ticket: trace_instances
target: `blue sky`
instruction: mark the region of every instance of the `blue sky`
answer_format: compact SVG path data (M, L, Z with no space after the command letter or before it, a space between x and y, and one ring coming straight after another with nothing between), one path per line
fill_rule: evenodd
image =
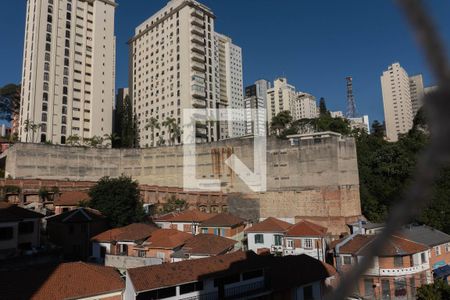
M346 110L346 93L345 76L354 76L354 90L359 114L369 114L371 120L383 120L383 110L379 77L384 69L393 62L399 61L410 74L423 73L427 85L434 82L418 49L403 16L393 1L385 0L370 1L352 0L335 1L330 0L203 0L216 14L216 30L229 36L243 49L244 81L246 85L260 78L272 80L279 76L284 76L300 90L311 93L318 97L325 97L329 108L333 110ZM2 0L0 6L0 34L2 41L0 52L0 86L10 82L20 82L21 73L25 12L26 0ZM116 14L117 56L117 87L128 86L128 49L126 42L133 34L134 28L163 6L168 0L118 0L119 4ZM426 2L447 44L450 45L450 0L427 0Z

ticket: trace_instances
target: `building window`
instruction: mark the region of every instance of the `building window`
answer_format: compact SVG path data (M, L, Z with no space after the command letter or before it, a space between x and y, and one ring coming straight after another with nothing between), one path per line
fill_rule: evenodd
M13 232L14 234L13 227L1 227L0 230L0 241L2 241L11 240L13 237Z
M434 247L435 254L436 256L440 256L441 254L441 247L439 246L435 246L437 247Z
M382 295L382 299L388 299L392 298L390 297L391 293L390 288L390 284L389 280L385 279L382 279L381 282Z
M422 264L427 263L427 256L425 252L424 252L422 253L421 254L421 258Z
M351 265L352 263L352 261L351 256L343 256L343 264L346 265Z
M263 244L264 242L264 238L263 234L256 234L254 238L255 244Z
M287 247L290 248L294 248L294 240L287 240Z
M48 108L47 103L43 103L42 106L42 111L46 112Z
M41 131L42 133L46 133L47 129L47 128L46 124L41 124ZM45 143L45 140L44 141Z
M61 128L61 134L66 134L66 128L67 127L63 126Z
M44 82L43 87L44 92L45 91L49 91L49 84L46 82Z
M404 297L407 295L406 284L406 279L404 278L398 278L394 280L394 284L395 294L394 292L395 297Z
M138 257L146 257L146 251L144 250L138 250Z
M275 246L281 246L282 244L282 240L283 236L281 235L275 235L274 238Z
M304 239L303 242L303 248L306 249L313 249L313 240L311 239Z
M395 256L394 259L394 266L397 267L403 267L403 257L401 256Z
M180 295L190 293L197 291L202 291L203 289L203 281L201 281L197 282L180 285Z
M447 243L445 246L446 252L449 253L450 251L450 243Z
M43 122L47 122L47 114L46 113L42 113L41 120Z
M203 234L208 234L208 229L206 228L202 228L201 231Z

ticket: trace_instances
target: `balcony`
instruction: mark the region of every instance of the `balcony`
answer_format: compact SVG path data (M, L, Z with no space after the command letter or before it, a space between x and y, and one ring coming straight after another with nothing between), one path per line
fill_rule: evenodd
M204 17L204 12L200 10L194 9L191 14L191 16L201 19L205 18Z
M192 62L192 69L196 71L204 72L205 70L205 64L196 62Z
M204 26L204 21L201 19L199 19L195 17L191 19L191 24L195 26L197 26L201 28L205 27Z
M204 36L205 38L205 30L200 28L196 26L194 26L193 28L192 26L191 33L193 34L203 38Z
M427 270L430 270L430 267L429 263L423 263L425 264L420 264L412 267L400 268L387 269L377 268L376 267L368 269L365 273L366 275L381 276L403 276L416 274Z
M192 106L197 109L203 109L207 107L206 101L205 100L197 99L193 98L193 102Z
M205 45L205 41L204 38L200 37L196 35L192 35L191 39L192 43L193 43L203 46Z
M157 265L162 264L162 259L153 257L138 257L119 255L111 255L107 254L105 257L105 266L108 266L123 270L131 268L146 266Z
M192 51L202 54L205 54L205 47L197 44L195 43L193 43L192 46Z
M197 62L204 63L205 63L205 56L203 54L195 53L197 52L192 52L191 56L192 60Z

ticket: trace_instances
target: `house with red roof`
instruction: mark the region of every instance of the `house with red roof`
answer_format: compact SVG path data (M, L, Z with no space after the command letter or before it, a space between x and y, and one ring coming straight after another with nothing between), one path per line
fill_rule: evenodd
M55 212L55 216L56 215L79 208L81 203L86 202L90 200L90 198L87 192L81 191L65 191L67 192L62 192L57 199L53 202Z
M256 253L260 253L265 251L269 251L272 253L282 253L283 251L284 236L287 231L293 224L271 217L270 217L260 222L255 224L249 228L245 230L247 237L247 243L248 249L253 251Z
M241 248L244 237L244 231L247 225L245 220L241 218L228 213L220 213L202 222L199 226L201 233L206 234L212 234L236 240L238 242L236 245L237 248Z
M175 262L185 260L196 259L214 256L223 255L235 251L235 245L237 241L223 237L211 234L199 234L192 237L184 243L180 250L174 252L171 256L172 258L172 262Z
M425 284L432 283L433 277L431 273L430 258L430 248L426 245L405 238L400 236L393 236L380 253L374 260L369 268L355 285L355 294L366 299L415 299L417 288ZM333 242L331 246L335 259L335 265L338 271L344 273L360 262L367 254L376 237L377 236L356 234L340 240Z
M166 229L174 229L185 232L190 233L195 235L200 233L199 229L199 225L203 222L215 216L217 214L203 212L196 210L186 210L186 211L171 213L159 217L152 220L160 227Z
M44 216L42 214L5 202L0 202L0 259L19 255L24 251L40 246L40 242L41 238L40 234L41 228L41 220Z
M260 256L251 251L247 252L238 251L228 254L199 259L131 269L126 273L126 288L124 294L124 300L147 299L322 299L330 293L329 287L336 274L336 270L329 265L305 255L283 257L265 256Z
M254 225L246 230L248 249L258 253L269 252L273 254L284 255L296 255L305 254L325 262L327 240L327 228L321 226L305 220L300 221L296 224L292 224L275 218L270 217Z
M117 300L122 300L125 287L125 283L118 272L113 268L90 264L82 262L72 262L68 263L30 266L23 270L17 270L0 272L0 299L7 299L55 300L67 299L80 300L92 299Z

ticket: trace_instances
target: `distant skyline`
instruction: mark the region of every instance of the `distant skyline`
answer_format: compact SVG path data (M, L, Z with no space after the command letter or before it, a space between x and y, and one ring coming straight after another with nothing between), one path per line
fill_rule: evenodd
M253 1L231 0L206 0L200 1L211 8L217 17L216 22L216 31L228 35L243 49L244 86L251 84L256 80L262 78L272 81L277 77L284 76L299 90L313 94L318 98L325 97L329 110L346 110L346 76L352 76L358 112L362 114L368 114L371 122L384 119L380 81L380 74L392 63L398 61L407 71L409 75L423 73L426 86L432 85L434 81L408 27L402 14L392 1L360 1L356 0L338 1L319 0L315 1L293 0L280 1L268 0ZM2 69L0 76L0 86L10 83L20 83L22 62L26 1L3 1L0 10L2 44L0 62ZM166 4L168 0L135 0L131 1L119 0L116 15L117 53L116 88L128 87L128 51L127 40L134 35L134 29ZM445 40L449 56L450 32L450 1L431 0L426 2Z

